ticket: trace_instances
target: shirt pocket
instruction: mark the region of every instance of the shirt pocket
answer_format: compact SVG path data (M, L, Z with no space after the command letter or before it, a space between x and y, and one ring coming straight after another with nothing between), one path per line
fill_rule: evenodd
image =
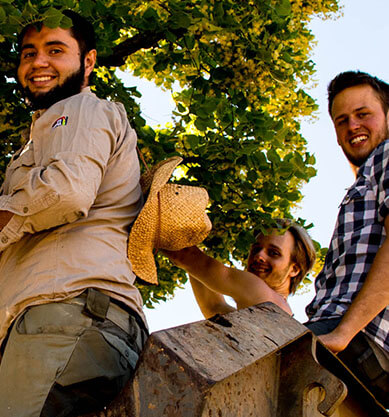
M376 199L371 183L365 183L354 187L349 190L340 205L340 210L338 220L338 227L337 229L339 234L350 233L354 233L375 222L377 213Z

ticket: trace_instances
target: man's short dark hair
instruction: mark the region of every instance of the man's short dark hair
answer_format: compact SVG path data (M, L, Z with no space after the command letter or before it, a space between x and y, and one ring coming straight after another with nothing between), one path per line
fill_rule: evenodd
M96 42L94 29L92 24L88 20L81 16L77 13L71 10L64 10L62 13L66 16L72 20L73 26L69 29L72 35L76 40L79 46L80 52L82 57L88 52L93 49L96 49ZM44 24L41 22L36 22L28 25L23 28L18 37L18 42L19 52L21 49L23 39L28 29L33 26L40 30Z
M86 53L93 49L96 49L96 42L94 29L92 24L88 20L81 16L77 13L71 10L66 10L62 13L68 17L72 20L73 25L70 29L73 36L77 41L82 55Z
M330 116L332 117L331 110L332 112L332 107L335 96L347 88L348 88L360 85L368 85L373 88L382 105L385 115L389 109L389 85L383 81L367 73L359 71L347 71L339 74L329 83L327 91L328 91L328 108Z

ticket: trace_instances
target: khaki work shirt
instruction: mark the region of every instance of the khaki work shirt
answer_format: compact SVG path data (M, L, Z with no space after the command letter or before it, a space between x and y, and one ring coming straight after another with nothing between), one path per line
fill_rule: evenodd
M98 99L87 87L81 93L56 103L48 109L34 113L28 143L13 156L7 168L0 198L0 209L15 213L0 233L0 344L13 320L28 306L48 303L75 297L89 287L93 287L123 302L138 313L144 319L141 295L134 285L135 276L126 255L129 227L141 208L142 200L139 182L140 172L136 149L136 134L129 124L123 104Z

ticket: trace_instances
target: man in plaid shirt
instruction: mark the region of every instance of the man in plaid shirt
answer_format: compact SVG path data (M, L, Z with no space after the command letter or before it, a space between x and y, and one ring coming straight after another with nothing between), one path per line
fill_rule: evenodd
M389 136L388 131L389 85L378 79L362 72L346 72L338 75L328 86L329 112L334 124L338 142L347 158L356 177L356 181L348 190L341 204L335 229L323 268L315 281L316 295L306 309L309 320L307 325L329 349L336 353L364 383L384 406L389 407L389 254L389 239L385 238L389 231Z

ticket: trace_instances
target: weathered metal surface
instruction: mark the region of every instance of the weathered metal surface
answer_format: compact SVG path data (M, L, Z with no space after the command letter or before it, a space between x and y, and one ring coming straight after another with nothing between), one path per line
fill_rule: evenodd
M139 390L139 407L141 417L156 416L202 416L205 407L212 413L212 408L207 403L207 399L222 406L226 395L230 398L229 406L233 409L231 416L237 416L238 411L233 405L236 399L242 400L242 396L234 396L234 392L243 394L244 386L249 387L249 379L254 390L261 392L266 391L269 386L278 383L278 369L275 365L267 373L267 378L261 378L249 367L300 336L308 330L279 309L275 309L273 304L268 303L218 317L212 320L198 322L155 333L150 338L142 360L144 365L138 368L136 377L139 387L151 387L150 395L143 389ZM249 400L245 402L246 411L240 411L250 413L249 408L255 410L259 404ZM222 415L228 412L228 407L223 407ZM161 398L169 405L166 409ZM223 393L221 397L215 394L219 391ZM262 373L268 368L262 365ZM261 368L260 363L253 368Z
M312 334L302 325L271 303L266 303L218 317L154 333L150 337L139 362L134 380L109 408L93 417L250 417L312 417L321 416L317 406L328 415L344 396L344 384L315 362L312 353ZM309 396L309 391L316 387L313 395Z
M204 396L204 404L201 414L197 414L202 417L217 417L221 416L226 417L245 417L270 416L276 416L277 411L280 359L280 355L269 355L225 379L213 385Z
M341 410L340 416L343 417L353 416L368 417L389 417L389 412L376 399L373 395L339 358L327 349L319 342L316 345L315 355L318 362L330 372L344 382L348 388L349 394L340 408Z
M284 348L281 355L281 364L279 394L279 404L277 417L298 416L303 416L305 411L310 410L310 417L323 415L327 416L331 416L335 410L345 398L347 394L347 390L344 383L326 370L315 361L312 350L313 344L311 335L306 335ZM311 407L312 399L309 402L308 397L309 390L319 386L324 392L324 397L317 405L316 409Z

